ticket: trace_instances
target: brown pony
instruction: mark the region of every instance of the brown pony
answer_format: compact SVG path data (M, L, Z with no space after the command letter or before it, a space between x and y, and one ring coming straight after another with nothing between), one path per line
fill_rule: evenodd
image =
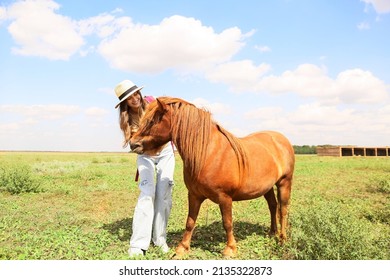
M178 98L162 97L151 103L142 118L138 132L131 139L131 149L138 154L153 150L169 141L173 141L183 161L184 181L188 190L188 196L189 210L184 234L182 240L176 249L176 256L181 256L189 251L191 239L201 204L207 198L218 204L222 215L223 224L227 237L227 244L223 252L223 256L233 256L237 251L235 238L233 234L232 213L232 201L248 200L264 196L268 204L271 217L270 233L274 235L278 232L277 217L280 221L280 229L279 236L283 242L286 238L287 218L295 160L293 148L287 139L278 132L266 131L255 133L243 138L238 138L234 136L212 120L210 113ZM273 189L274 184L277 190L277 200Z

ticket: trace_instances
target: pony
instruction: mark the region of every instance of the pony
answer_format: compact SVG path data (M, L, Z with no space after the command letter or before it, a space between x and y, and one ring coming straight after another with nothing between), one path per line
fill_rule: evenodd
M227 243L222 253L224 257L233 257L237 251L237 246L233 232L232 209L232 201L237 201L253 199L263 196L267 202L271 217L270 234L278 236L283 243L286 239L287 218L291 191L295 160L294 151L288 139L280 133L272 131L263 131L254 133L242 138L236 137L212 119L211 114L207 110L198 108L194 105L182 99L169 97L161 97L150 103L140 121L140 128L133 136L130 141L131 148L135 153L142 154L148 151L154 151L171 140L181 157L183 164L183 177L188 193L188 214L183 238L176 248L176 257L180 257L189 252L191 240L196 221L202 202L208 199L219 205L222 218L223 226L226 232ZM278 231L278 219L280 224L280 231ZM277 200L274 189L276 184Z

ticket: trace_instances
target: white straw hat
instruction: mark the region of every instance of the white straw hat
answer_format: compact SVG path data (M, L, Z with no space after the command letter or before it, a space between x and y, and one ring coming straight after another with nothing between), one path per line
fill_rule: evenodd
M143 86L139 87L135 85L132 81L128 80L124 80L115 87L115 92L119 100L119 103L114 107L117 108L120 104L120 103L124 101L131 95L135 92L140 90L144 87Z

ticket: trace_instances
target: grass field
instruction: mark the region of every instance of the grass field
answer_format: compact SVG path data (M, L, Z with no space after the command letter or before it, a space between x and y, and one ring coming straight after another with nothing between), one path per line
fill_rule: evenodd
M0 152L0 259L18 260L53 259L74 260L78 259L115 260L128 259L127 251L131 232L132 215L138 195L138 188L135 180L135 155L124 153L70 153ZM308 156L297 156L289 220L290 226L288 242L282 246L275 239L268 236L269 224L269 212L264 198L248 201L236 202L233 207L234 229L238 245L237 259L390 259L390 158L359 157L339 158ZM225 244L225 237L218 206L207 200L201 208L188 259L222 259L221 253ZM177 155L172 212L168 227L168 243L173 248L169 254L163 254L151 245L145 259L170 259L183 233L187 211L186 189L182 177L182 163Z

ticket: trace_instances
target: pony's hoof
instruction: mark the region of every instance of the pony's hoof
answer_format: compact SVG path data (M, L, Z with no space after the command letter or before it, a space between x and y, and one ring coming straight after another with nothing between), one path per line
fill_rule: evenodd
M227 247L223 250L222 254L224 258L229 258L234 257L237 251L237 248L233 247L235 248L229 247Z
M279 236L279 240L280 244L284 245L282 244L286 243L287 239L287 238L285 234L280 234Z
M273 237L277 236L277 231L271 230L268 232L269 237Z
M180 245L176 248L175 253L174 259L181 259L186 255L189 253L189 249L187 249L184 247Z
M175 253L171 258L171 260L183 260L184 258L184 256L183 255L179 256Z

